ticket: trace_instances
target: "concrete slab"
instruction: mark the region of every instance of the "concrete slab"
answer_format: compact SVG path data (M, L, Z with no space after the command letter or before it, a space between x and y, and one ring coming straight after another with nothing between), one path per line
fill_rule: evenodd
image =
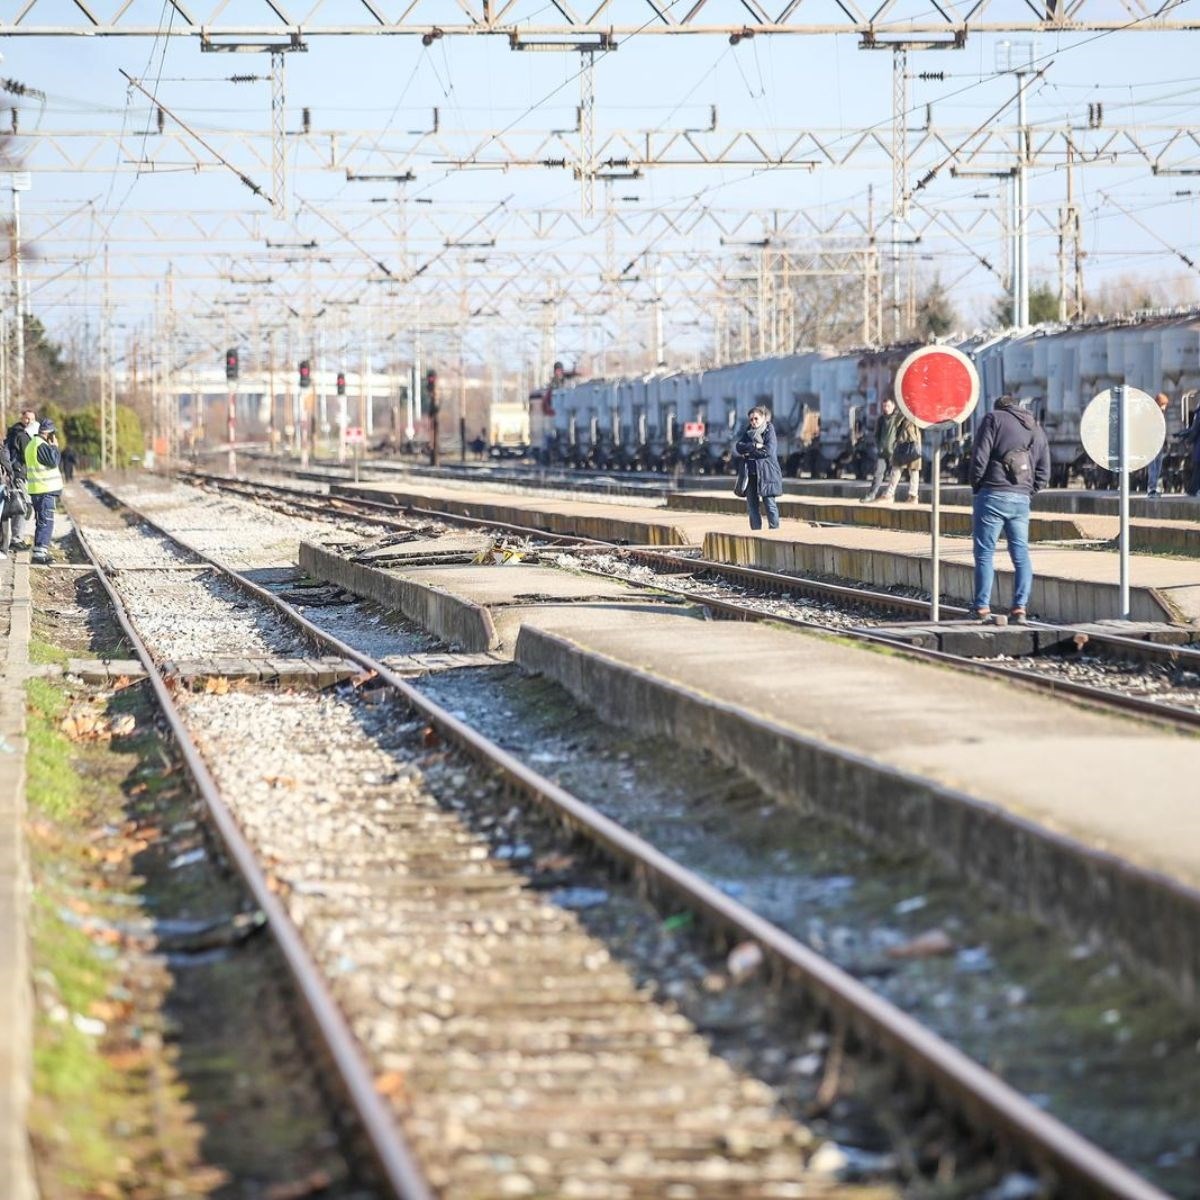
M656 598L653 593L617 581L585 576L534 564L513 562L500 566L450 565L423 567L372 568L303 543L301 547L301 564L308 573L400 612L447 644L476 652L494 651L498 658L512 658L522 624L534 614L555 610L559 626L568 628L604 620L618 624L632 614L670 610L703 620L703 606L683 604L675 597Z
M487 550L494 542L489 535L469 533L449 532L443 536L412 539L362 551L360 557L366 561L404 557L416 558L433 555L461 554L474 556Z
M0 1015L0 1179L6 1199L35 1200L37 1193L26 1124L26 1113L31 1090L32 1008L28 938L28 905L31 885L23 831L25 812L26 709L24 684L27 667L32 608L27 554L18 563L11 557L0 562L0 621L6 632L6 651L0 683Z
M401 495L405 503L439 505L484 516L484 508L505 509L502 519L559 532L592 530L589 536L620 538L643 545L703 544L705 556L796 573L837 575L879 586L899 585L929 589L929 539L927 533L853 526L830 528L785 517L779 531L749 538L745 515L653 509L601 499L526 499L502 492L482 490L468 498L448 484L410 481ZM1117 557L1113 550L1058 549L1034 544L1032 552L1035 571L1034 609L1041 617L1061 624L1104 619L1117 612ZM1200 564L1154 555L1133 556L1134 619L1200 625ZM947 536L943 542L943 591L949 597L966 604L970 600L971 550L969 538ZM997 590L992 602L998 608L1010 603L1012 574L1002 547L997 559ZM360 486L363 494L393 493L396 485L385 482Z
M80 679L89 685L106 686L122 678L131 680L144 678L147 673L139 660L79 659L73 658L68 660L66 668L67 673Z
M432 484L406 488L390 482L331 485L331 494L379 499L382 494L392 498L399 508L434 506L450 514L521 525L562 535L617 540L640 545L686 545L686 538L672 521L665 519L645 519L643 508L627 505L608 513L596 503L516 497L502 491L477 491L466 497L461 490L445 484Z
M1001 681L981 679L807 634L748 624L713 622L699 636L665 614L564 629L550 609L529 618L518 639L517 662L555 679L605 718L649 736L661 735L711 753L743 770L779 800L822 812L890 848L920 846L957 871L1081 936L1094 936L1156 972L1192 1002L1200 995L1200 813L1183 781L1200 773L1200 739L1165 733L1141 723L1091 712ZM746 663L770 663L770 670L747 671Z
M886 503L861 504L822 500L818 498L785 496L778 501L781 516L809 522L856 525L887 530L900 530L928 535L931 527L931 510L928 504ZM669 494L665 497L668 510L675 512L706 512L745 516L745 501L727 492L688 492ZM1076 519L1033 515L1030 525L1030 541L1068 541L1090 536ZM943 506L941 510L941 530L946 535L970 536L972 520L970 507Z
M768 536L712 531L704 538L704 557L790 573L839 575L882 587L900 585L928 590L930 583L929 539L926 535L852 527L828 528L788 524ZM1113 616L1118 610L1118 562L1116 552L1050 548L1031 546L1035 577L1031 611L1043 619L1063 624L1100 620ZM1131 559L1133 619L1187 625L1200 625L1200 563L1141 555ZM941 568L943 596L962 605L970 602L973 574L972 548L969 539L946 537L942 541ZM1003 546L996 555L997 571L993 607L1003 609L1011 603L1013 574Z

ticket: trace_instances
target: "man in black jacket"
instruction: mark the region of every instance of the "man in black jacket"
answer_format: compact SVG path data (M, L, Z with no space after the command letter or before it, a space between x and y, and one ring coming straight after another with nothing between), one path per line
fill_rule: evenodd
M1029 521L1031 496L1049 484L1051 464L1049 448L1045 435L1032 413L1021 407L1013 396L1004 394L982 420L974 437L969 479L974 493L973 510L974 592L972 614L981 621L990 620L990 600L994 576L994 554L999 533L1004 532L1015 574L1010 618L1016 623L1025 623L1034 574L1028 548Z
M5 441L16 482L23 491L26 483L25 450L32 437L37 433L38 425L35 410L27 408L20 413L19 419L10 426L6 433ZM24 516L16 515L11 518L11 549L20 550L29 548L22 538L25 521Z

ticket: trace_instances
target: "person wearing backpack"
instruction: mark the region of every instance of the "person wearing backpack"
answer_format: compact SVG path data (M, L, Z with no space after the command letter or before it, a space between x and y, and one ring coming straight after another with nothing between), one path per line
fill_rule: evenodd
M974 495L973 512L974 591L971 615L982 622L991 619L990 599L994 577L994 553L1000 532L1004 533L1015 574L1010 620L1019 624L1025 623L1034 576L1028 546L1031 496L1049 484L1051 467L1050 450L1044 433L1031 411L1021 407L1013 396L1005 394L997 400L993 409L981 421L974 437L969 476Z

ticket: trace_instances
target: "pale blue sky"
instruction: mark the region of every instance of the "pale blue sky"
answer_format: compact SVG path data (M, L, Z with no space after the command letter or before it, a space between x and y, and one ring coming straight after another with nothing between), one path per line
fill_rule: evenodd
M612 129L665 130L704 126L716 104L721 130L759 130L768 148L779 144L785 129L841 130L834 147L846 146L866 128L891 129L891 54L858 49L854 37L761 37L733 46L719 36L633 37L596 61L596 140ZM557 129L573 126L579 95L577 54L513 53L500 38L443 38L426 49L417 38L313 38L306 53L288 55L288 127L298 127L301 107L310 107L314 128L379 130L379 144L399 150L439 107L443 128ZM204 54L193 40L6 39L2 74L48 92L41 128L140 129L146 122L147 101L129 93L119 68L145 81L166 106L207 137L231 127L268 131L269 86L226 82L231 73L267 73L266 56ZM1047 73L1028 88L1031 125L1086 124L1089 103L1103 103L1105 124L1135 125L1147 142L1163 139L1151 127L1193 122L1200 83L1194 64L1200 34L1126 32L1036 39L1034 54ZM1175 253L1199 259L1196 209L1200 177L1154 176L1144 167L1092 167L1077 173L1090 289L1119 274L1196 278ZM890 208L891 174L877 158L874 168L815 171L724 169L658 171L615 190L638 197L623 207L799 208L815 217L847 207L865 210L867 187L873 183L878 213ZM266 209L227 171L138 177L110 171L113 149L100 146L93 161L105 171L71 176L34 170L34 189L22 198L25 213L57 213L88 201L105 210ZM927 103L938 127L975 128L1013 96L1013 78L995 75L997 37L972 36L963 50L910 54L911 72L945 71L944 82L911 81L912 125L922 124ZM579 188L566 171L454 172L423 162L407 194L447 206L578 207ZM953 286L954 301L967 319L984 312L1000 288L974 260L977 252L999 265L1003 252L992 227L957 244L940 241L920 265ZM333 216L393 189L348 183L340 175L296 174L293 193ZM998 181L952 179L946 171L919 197L925 206L986 208L1003 204ZM80 307L80 289L64 281L43 285L32 303L53 324ZM1064 171L1040 168L1032 174L1031 199L1053 219L1065 185ZM1055 239L1045 223L1034 220L1033 271L1053 281ZM137 256L147 270L164 269L150 243ZM269 188L270 161L247 173ZM54 273L49 260L31 269L35 281ZM996 123L1014 125L1016 107L1010 104ZM39 117L36 104L21 114L24 128ZM1200 150L1178 152L1200 170ZM192 258L180 254L176 269L184 275Z

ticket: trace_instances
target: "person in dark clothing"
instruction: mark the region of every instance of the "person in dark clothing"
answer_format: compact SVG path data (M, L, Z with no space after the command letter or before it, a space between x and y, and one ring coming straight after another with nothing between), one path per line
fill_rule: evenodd
M777 439L769 410L761 405L750 410L746 429L736 443L736 452L744 461L748 474L747 507L751 530L762 530L762 518L760 505L766 509L769 529L778 529L780 517L776 498L783 493L782 473L777 455Z
M6 433L5 441L14 474L14 487L24 493L26 483L25 451L30 439L37 433L37 420L35 410L26 407L20 414L19 419L10 426ZM26 516L18 514L12 517L11 536L11 549L22 550L28 548L22 537Z
M969 474L974 497L973 510L974 591L972 613L980 621L990 620L990 601L994 575L994 554L999 533L1003 530L1015 574L1010 620L1024 624L1032 589L1033 571L1028 546L1029 521L1031 496L1049 484L1051 463L1048 441L1032 413L1020 407L1014 397L1004 394L982 420L975 435Z
M908 471L908 502L914 504L919 501L919 492L921 461L921 431L900 412L893 397L889 396L884 399L875 430L876 463L873 481L866 495L860 498L860 503L870 503L878 499L885 503L893 502L901 474Z
M6 515L15 483L13 466L6 441L0 443L0 560L6 558L12 539L12 518Z
M68 446L61 453L61 464L63 477L65 482L71 482L73 477L78 458L75 451Z
M1184 445L1190 446L1189 463L1189 471L1185 484L1186 493L1190 496L1200 495L1200 404L1198 404L1188 428L1182 435L1178 435Z

